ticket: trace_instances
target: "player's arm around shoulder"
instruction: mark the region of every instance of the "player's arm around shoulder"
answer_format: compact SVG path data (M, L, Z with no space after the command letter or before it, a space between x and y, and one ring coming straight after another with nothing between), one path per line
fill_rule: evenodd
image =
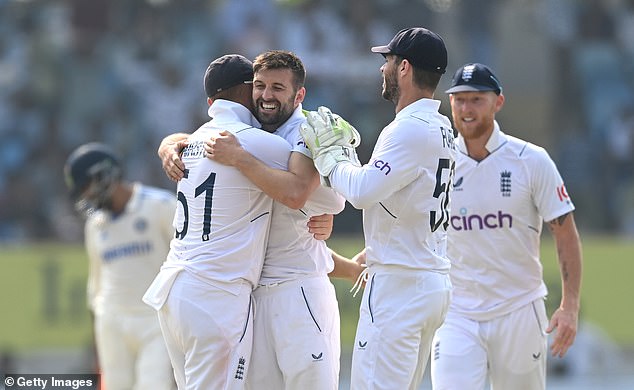
M560 267L562 286L562 299L559 307L553 314L547 332L549 333L556 329L555 337L550 350L554 356L563 357L573 343L576 336L578 323L578 315L580 307L580 294L582 274L582 253L579 235L574 220L572 211L560 216L547 223L555 239L558 259Z
M187 139L190 134L182 133L175 133L165 137L161 142L158 148L157 153L162 162L162 166L168 178L174 181L178 181L183 178L185 167L180 157L180 153L187 144Z
M269 145L263 148L263 144L255 144L246 139L239 140L226 134L220 134L226 139L218 139L211 143L208 143L206 148L212 159L235 167L268 195L275 200L293 209L302 208L310 195L319 184L319 177L311 159L298 152L290 152L291 148L287 141L278 136L262 132L261 137L274 138L276 143L284 143L289 153L283 167L263 163L268 158L266 154L270 152Z
M288 187L285 196L285 200L284 204L291 208L298 209L303 207L310 196L320 184L319 175L313 163L312 159L299 152L294 151L289 158L289 172L292 176L289 175L287 183Z

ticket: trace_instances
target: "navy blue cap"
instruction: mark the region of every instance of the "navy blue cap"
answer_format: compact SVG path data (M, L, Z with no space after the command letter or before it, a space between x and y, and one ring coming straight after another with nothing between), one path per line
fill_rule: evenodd
M205 91L208 97L212 97L222 91L243 83L250 83L253 79L253 63L242 55L234 54L229 54L220 57L210 63L204 75L204 85Z
M478 63L469 63L458 69L452 78L451 87L447 90L445 92L450 94L460 92L489 91L493 91L498 95L502 92L502 88L497 78L493 73L490 68L485 65Z
M425 28L419 27L414 27L401 30L395 36L388 45L371 47L371 51L376 53L397 55L406 58L413 65L428 71L442 74L445 73L447 65L447 51L443 39L437 34Z

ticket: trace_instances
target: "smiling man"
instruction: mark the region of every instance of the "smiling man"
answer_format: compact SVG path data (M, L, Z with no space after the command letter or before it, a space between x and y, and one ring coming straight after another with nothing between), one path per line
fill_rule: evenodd
M543 148L503 133L494 117L504 106L505 99L500 82L488 66L472 62L459 68L453 78L449 92L454 127L458 130L455 185L452 195L451 223L448 233L448 253L452 263L450 275L454 288L451 305L444 323L436 333L433 346L432 381L434 389L483 389L488 378L492 389L545 389L547 334L556 330L551 348L553 355L564 356L576 336L581 280L581 248L573 216L574 207L565 189L563 181L554 163ZM548 322L544 302L547 293L539 257L541 231L545 220L555 238L561 271L563 295L560 305Z
M331 253L323 240L316 239L306 225L325 214L337 214L345 207L345 199L331 189L319 185L319 176L313 164L312 157L299 132L299 126L306 121L301 104L306 93L304 86L305 70L302 61L290 51L272 50L261 54L254 59L253 98L254 113L259 123L255 125L286 140L292 148L287 170L271 168L245 149L231 132L223 132L207 141L207 157L216 162L235 167L274 200L270 229L264 263L258 285L253 292L256 308L252 362L246 376L247 388L258 389L265 383L270 389L336 389L338 385L340 348L339 311L334 288L328 276L344 277L354 280L363 268L357 262ZM165 171L171 179L181 179L183 173L178 144L169 144L184 138L175 134L166 138L159 150ZM328 215L327 226L332 229L332 215Z

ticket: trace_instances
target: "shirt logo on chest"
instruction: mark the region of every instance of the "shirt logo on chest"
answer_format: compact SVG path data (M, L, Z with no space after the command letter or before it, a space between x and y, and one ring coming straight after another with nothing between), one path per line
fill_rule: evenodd
M138 232L144 232L147 228L148 224L146 220L142 218L140 218L136 220L134 224L134 229Z
M510 197L511 195L511 172L505 170L500 173L500 191L503 197Z

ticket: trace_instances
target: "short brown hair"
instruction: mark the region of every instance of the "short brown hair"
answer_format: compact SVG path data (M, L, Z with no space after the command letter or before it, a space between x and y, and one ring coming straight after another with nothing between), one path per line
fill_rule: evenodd
M304 86L306 74L304 66L301 60L292 52L280 50L269 50L257 56L253 63L253 70L255 74L262 70L273 69L289 69L292 73L296 91Z
M435 92L436 89L442 76L442 73L426 70L420 67L416 66L410 62L413 70L413 78L414 82L419 88L433 92ZM400 64L406 58L402 56L396 55L396 62Z

